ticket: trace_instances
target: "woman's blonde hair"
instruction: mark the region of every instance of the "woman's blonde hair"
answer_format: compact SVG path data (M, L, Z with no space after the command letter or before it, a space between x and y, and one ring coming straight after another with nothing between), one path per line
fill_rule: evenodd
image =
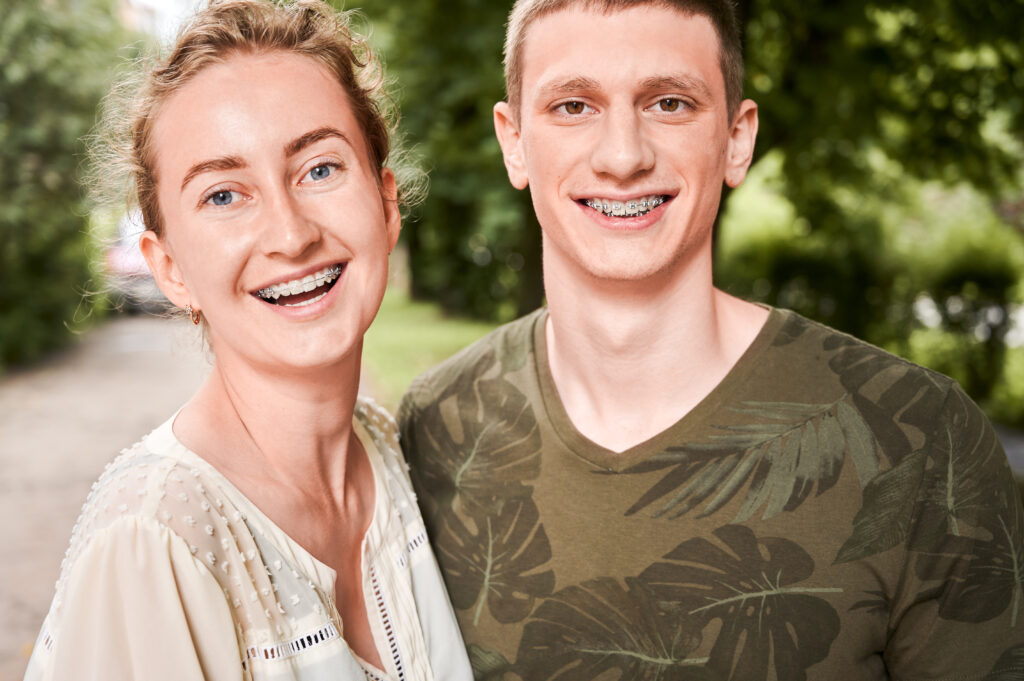
M99 204L127 198L129 205L137 203L147 228L162 236L164 227L157 200L154 150L152 144L153 127L164 103L205 68L239 54L255 54L279 51L309 56L327 69L344 89L365 139L371 162L379 175L386 163L390 163L399 181L399 198L407 204L419 178L414 169L399 166L392 149L394 118L386 90L381 65L364 39L350 29L350 13L336 11L321 0L212 0L183 26L167 55L133 65L133 73L116 85L105 102L103 117L91 141L92 163L90 183Z

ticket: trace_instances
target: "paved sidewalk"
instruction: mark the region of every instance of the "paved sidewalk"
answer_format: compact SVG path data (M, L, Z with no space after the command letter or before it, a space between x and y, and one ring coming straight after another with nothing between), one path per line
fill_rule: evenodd
M193 393L210 367L201 349L198 331L182 319L174 321L149 317L117 318L85 335L69 350L36 367L0 377L0 544L5 552L0 569L0 681L21 680L28 655L53 594L53 588L72 527L92 483L109 459L167 418Z

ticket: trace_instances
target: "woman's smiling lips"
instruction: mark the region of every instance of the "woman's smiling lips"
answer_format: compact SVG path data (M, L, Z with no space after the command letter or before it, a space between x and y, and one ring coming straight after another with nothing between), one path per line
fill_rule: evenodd
M250 293L255 297L271 305L293 308L308 306L321 300L333 287L344 271L345 263L339 262L318 269L285 281L265 286Z

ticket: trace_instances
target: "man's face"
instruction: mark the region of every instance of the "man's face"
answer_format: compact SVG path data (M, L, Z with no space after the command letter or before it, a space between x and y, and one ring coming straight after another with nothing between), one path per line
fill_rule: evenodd
M750 162L757 125L756 107L750 100L743 102L733 120L729 120L717 35L708 18L648 5L608 14L573 7L538 19L528 30L524 48L521 109L516 115L505 102L495 106L495 123L511 182L519 189L530 185L534 207L544 232L546 274L640 281L667 275L702 257L710 267L710 240L723 182L736 187L743 179Z

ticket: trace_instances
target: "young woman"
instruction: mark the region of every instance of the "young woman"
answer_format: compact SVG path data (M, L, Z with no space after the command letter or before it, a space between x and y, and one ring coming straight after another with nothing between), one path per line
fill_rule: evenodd
M54 600L29 665L26 679L470 679L468 662L411 490L390 415L357 395L363 335L378 310L386 285L388 256L398 237L400 222L396 176L387 166L390 127L378 108L380 78L367 47L347 29L346 17L315 0L279 4L244 0L211 4L187 24L167 59L148 72L134 103L126 155L146 227L140 246L164 294L204 329L215 360L208 380L180 411L113 462L95 485L76 527Z

